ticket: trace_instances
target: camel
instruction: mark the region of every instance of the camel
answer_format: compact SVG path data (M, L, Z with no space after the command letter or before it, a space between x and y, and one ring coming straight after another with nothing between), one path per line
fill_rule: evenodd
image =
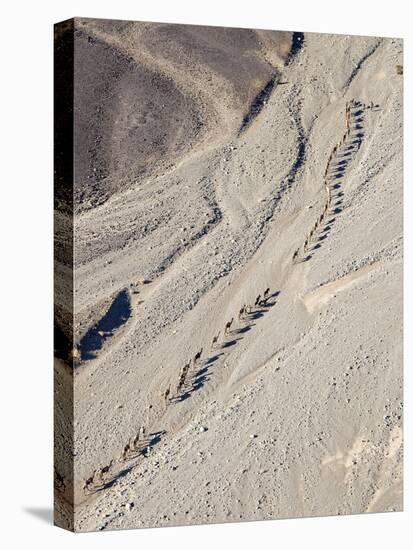
M92 475L92 476L87 479L86 479L85 483L83 487L84 490L89 490L89 487L93 484L95 476L96 470Z
M184 386L185 382L186 376L188 373L191 363L187 363L182 369L181 373L179 377L178 385L176 390L178 394ZM201 354L202 350L202 348L200 352L197 353Z
M259 304L261 299L261 295L259 294L256 299L254 305L256 308Z
M219 343L218 342L219 337L220 333L219 331L217 335L213 337L211 345L212 348L214 348L215 344Z
M226 323L225 328L225 334L229 331L230 331L234 318L230 318L232 319Z
M163 395L164 401L166 401L171 398L169 398L170 393L170 389L171 389L169 385L168 388L164 391Z
M101 468L98 473L99 473L99 478L101 482L104 482L106 475L107 474L108 474L112 467L114 462L114 460L112 459L109 464ZM128 447L129 449L129 444L127 444L125 448ZM123 457L123 451L121 456Z
M239 322L243 317L245 310L245 306L241 306L243 307L239 310L238 317Z
M179 393L184 385L185 382L186 372L183 370L180 375L179 378L177 386L176 392Z
M185 382L185 379L190 367L190 362L186 363L188 364L185 364L181 371L178 383L177 390L178 394L182 388Z
M121 456L124 461L126 459L128 454L130 450L130 446L129 443L127 443L122 451L122 452ZM102 474L103 472L103 467L102 469Z
M264 291L263 298L265 299L267 298L270 292L270 288L269 287Z
M299 251L299 249L297 249L293 254L292 261L293 259L293 262L297 259Z
M196 353L196 356L195 354L193 361L195 365L200 358L203 350L203 349L202 347L200 351Z
M225 334L227 334L229 330L230 331L232 323L233 323L234 318L233 318L228 322L226 323L225 328Z
M137 449L139 442L139 432L138 435L137 433L133 439L132 443L132 447L135 451Z

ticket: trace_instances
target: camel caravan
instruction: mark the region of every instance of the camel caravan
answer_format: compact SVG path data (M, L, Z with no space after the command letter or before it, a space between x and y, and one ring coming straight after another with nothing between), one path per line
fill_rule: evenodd
M330 178L336 174L338 165L334 168L332 164L340 149L346 145L346 155L359 149L361 144L361 136L357 135L353 144L346 144L352 134L352 116L359 117L366 106L360 102L353 99L346 103L345 116L345 133L338 143L334 146L328 158L323 177L326 196L323 210L316 220L302 246L294 251L292 258L293 263L304 261L308 258L300 259L302 251L306 255L317 231L322 225L330 209L332 201L332 190L330 186ZM84 483L83 489L85 493L91 493L97 490L114 478L116 471L116 465L135 457L139 454L148 456L151 446L151 440L145 439L146 433L145 427L141 426L137 434L129 440L122 450L119 456L108 464L96 470ZM196 367L201 359L203 352L203 347L192 357L192 359L183 365L179 372L178 380L174 392L172 383L161 393L161 398L166 405L174 401L179 401L183 394L188 391L188 376L192 368ZM261 308L266 307L271 296L271 290L268 286L262 294L258 294L253 304L243 304L239 310L237 318L239 323L249 319L251 314L255 313ZM234 316L225 325L223 331L219 331L212 339L210 349L215 350L226 343L220 343L220 336L223 332L224 337L231 334L234 321ZM361 128L357 125L361 122L360 117L355 119L356 130ZM369 109L380 107L371 103ZM357 108L356 114L352 111ZM337 172L344 173L343 169Z
M175 392L172 392L172 387L170 384L161 394L162 399L167 403L178 400L187 385L189 371L196 366L200 360L204 349L202 347L194 356L192 360L188 361L180 370ZM267 287L262 294L259 294L256 298L253 305L244 303L238 312L238 323L242 322L248 319L251 314L258 309L266 306L270 297L271 288ZM215 350L221 346L224 342L220 343L220 335L223 334L225 336L231 334L235 318L233 316L225 325L223 331L219 331L217 334L213 336L210 347L211 350Z
M138 454L145 456L149 454L151 442L146 439L146 430L144 426L141 426L137 434L129 440L123 448L120 454L116 459L112 459L108 465L96 469L90 477L86 479L83 486L83 490L85 494L90 494L102 488L114 479L119 471L119 464L137 457ZM202 348L196 352L192 359L183 365L179 372L178 380L174 392L171 383L161 394L161 398L166 405L174 401L179 401L179 398L186 392L185 388L190 370L198 365L201 359L204 350ZM240 322L248 319L250 314L254 313L261 308L267 306L270 298L271 289L267 287L262 294L259 294L254 301L254 305L244 304L240 309L238 313L238 321ZM211 347L212 351L225 342L220 343L221 330L212 338ZM225 336L231 333L234 320L234 316L225 324L223 332Z
M307 252L312 244L313 238L317 231L322 225L330 209L332 201L332 190L330 186L330 179L337 171L338 166L332 168L332 163L334 159L338 154L339 150L346 144L350 137L352 129L352 116L354 116L353 110L358 109L356 116L360 116L365 105L358 101L352 99L346 103L345 114L345 126L346 130L343 136L340 140L333 148L328 158L325 170L323 175L324 179L324 186L326 193L325 203L322 211L320 215L316 220L302 246L294 251L292 258L293 263L297 263L308 259ZM361 137L357 135L357 139L354 144L347 144L347 151L354 151L356 147L359 149L361 145ZM356 128L361 119L356 119ZM339 174L343 174L344 169L338 171ZM304 258L300 260L302 250ZM335 177L341 177L337 175Z
M108 465L96 469L91 476L87 478L83 486L83 489L85 493L93 492L106 484L113 478L115 471L115 467L121 463L135 457L137 453L142 453L143 450L148 449L148 442L145 438L146 432L145 427L141 426L137 434L128 441L117 458L110 461Z

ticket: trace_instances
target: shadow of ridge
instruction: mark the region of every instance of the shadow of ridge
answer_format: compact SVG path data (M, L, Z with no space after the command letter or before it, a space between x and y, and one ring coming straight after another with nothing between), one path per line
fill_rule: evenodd
M244 117L241 126L239 130L240 135L251 123L254 119L261 111L265 105L277 83L278 73L276 72L267 82L264 87L260 90L253 100L250 106L248 111Z
M28 508L23 508L23 511L28 514L33 516L50 525L53 525L53 508L43 507L26 507Z
M79 347L82 359L86 360L94 358L95 352L102 348L103 344L110 334L125 323L131 315L131 307L129 294L127 289L123 289L114 299L106 314L101 318L99 322L87 331L80 341ZM108 335L101 335L99 332L108 333Z

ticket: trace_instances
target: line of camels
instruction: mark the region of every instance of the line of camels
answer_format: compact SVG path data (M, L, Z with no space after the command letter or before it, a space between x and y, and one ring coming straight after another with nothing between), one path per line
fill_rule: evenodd
M321 241L325 239L335 219L331 219L322 231L325 234L319 235L317 241L314 245L315 238L318 231L321 227L329 214L337 214L342 210L338 207L342 204L343 191L339 191L341 184L337 181L342 178L351 155L358 151L361 145L363 134L362 129L363 111L366 106L359 101L353 99L346 102L345 115L345 123L346 131L340 140L333 148L328 158L323 176L323 180L326 196L323 209L308 234L303 244L294 251L292 259L294 263L304 262L310 259L312 255L308 255L310 248L314 243L311 253L317 248L321 248ZM379 106L372 103L366 108L371 109ZM352 133L355 129L356 133L352 139ZM332 210L332 205L333 199L335 199L334 207ZM332 164L336 160L335 166Z
M176 391L172 394L172 385L168 386L161 396L166 402L177 400L179 400L182 390L184 389L191 366L195 367L198 363L204 351L202 347L194 356L192 360L188 361L181 369L176 387ZM254 305L244 304L238 312L238 322L241 322L248 318L254 312L254 308L261 308L266 306L270 297L270 289L268 286L263 293L262 298L260 293L255 300ZM210 348L211 350L216 349L219 345L219 339L222 332L218 332L212 339ZM234 317L232 317L225 325L223 332L225 337L226 336L231 333L231 328L234 322Z
M142 456L149 456L153 447L160 441L165 432L148 433L145 426L140 426L135 436L131 437L118 456L106 465L95 470L90 477L85 480L83 487L84 494L90 494L109 487L118 479L128 472L130 468L122 468L122 464ZM194 373L193 380L188 382L188 375L191 368L196 368L199 364L204 350L202 348L181 368L175 390L172 394L171 384L161 394L161 398L169 405L170 403L182 401L188 397L192 392L202 386L208 367L206 366L198 373ZM258 317L263 315L265 311L275 303L273 299L278 296L279 292L272 292L268 286L263 293L256 297L253 305L245 304L241 307L238 313L238 321L244 325L237 329L233 328L234 316L226 324L223 331L225 336L233 334L235 330L242 332L251 328L248 324ZM224 339L220 344L219 340L220 332L212 338L210 349L215 352L220 345L223 349L231 343ZM207 365L213 363L218 358L216 354L213 358L205 359Z
M340 211L342 192L337 190L342 186L338 182L344 175L345 169L352 155L359 150L363 138L362 125L364 108L371 109L379 106L372 103L368 106L353 99L346 103L345 114L345 124L346 130L342 138L333 148L328 158L324 174L324 186L326 193L325 203L323 208L302 245L293 252L292 260L293 264L308 261L312 257L308 253L313 245L312 251L321 246L320 241L324 240L335 218L329 220L315 244L316 233L330 213L335 214ZM166 406L184 400L194 391L201 388L206 379L209 366L219 358L216 352L219 347L222 351L237 341L228 342L225 338L236 330L238 334L250 330L252 321L263 315L267 308L276 304L273 299L280 295L280 291L272 292L268 286L263 292L256 297L253 304L243 304L237 315L239 325L238 329L233 328L234 316L225 325L223 331L224 337L220 344L220 332L213 336L210 346L210 351L214 351L215 356L205 359L201 370L193 373L192 380L189 376L190 372L199 366L204 349L200 349L180 370L175 384L170 383L166 389L161 392L160 397L164 402ZM130 471L131 467L122 468L122 464L140 456L149 456L153 447L160 441L165 432L148 433L145 426L141 426L136 434L126 444L116 459L111 460L108 465L96 469L90 477L84 482L83 489L87 495L109 487L118 479ZM351 135L356 130L355 136ZM333 199L338 199L333 203Z

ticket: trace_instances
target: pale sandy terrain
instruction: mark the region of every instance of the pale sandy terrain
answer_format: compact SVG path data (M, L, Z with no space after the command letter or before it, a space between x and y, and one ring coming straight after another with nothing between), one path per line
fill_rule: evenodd
M143 115L115 110L113 126L121 129L109 156L125 153L119 173L105 167L94 188L78 206L75 223L75 303L76 337L82 358L76 363L74 383L76 531L402 510L402 76L396 74L396 64L403 64L401 40L312 34L304 34L301 47L289 58L291 34L258 31L256 51L249 43L235 57L231 75L222 68L221 57L206 44L204 53L173 41L169 51L134 27L116 31L93 21L81 21L83 31L121 51L145 70L165 76L177 92L178 133L165 137L160 158L154 145L148 148L152 163L145 168L122 145L122 129ZM352 108L350 134L333 155L326 180L332 195L332 202L304 252L303 245L326 203L325 168L334 146L344 137L346 101L361 102ZM239 321L238 313L243 304L251 304L268 286L271 290L267 307L256 307ZM190 367L183 389L176 393L180 370L202 347L202 358ZM275 73L275 84L253 114L248 116L255 97ZM125 447L143 425L146 433L133 450ZM243 59L246 76L257 70L250 82L236 71ZM89 168L83 159L79 171L85 179ZM58 378L68 368L57 360ZM227 336L223 327L234 316L234 321ZM108 471L92 477L95 470L109 465ZM220 331L219 343L212 348L211 340ZM171 385L170 400L162 396ZM99 197L99 181L106 193ZM202 55L215 61L203 64ZM168 89L163 100L168 110Z

